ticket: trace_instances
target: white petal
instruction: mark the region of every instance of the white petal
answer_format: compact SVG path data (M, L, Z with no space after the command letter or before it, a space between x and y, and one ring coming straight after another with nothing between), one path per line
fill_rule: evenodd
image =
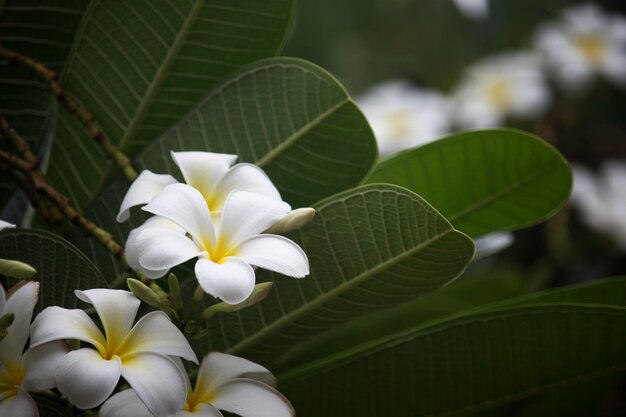
M290 206L285 202L272 198L258 194L245 191L234 191L229 196L226 201L219 228L219 238L220 244L225 244L228 246L234 246L247 239L262 232L286 216L291 210Z
M218 387L228 382L233 379L243 377L256 380L272 386L276 386L276 380L269 370L260 365L243 358L218 352L211 352L203 359L198 372L198 378L196 384L196 390L200 389L206 392L212 392Z
M18 389L17 394L0 401L0 416L25 417L39 417L38 407L30 395L22 389Z
M102 351L106 343L104 336L100 330L88 315L83 310L75 309L70 310L55 306L51 306L46 308L36 316L31 326L31 338L30 347L32 348L47 342L65 339L75 339L90 343Z
M194 257L201 256L206 256L207 252L198 247L190 238L175 231L167 229L155 228L150 228L140 232L135 241L139 264L144 268L154 271L166 271L170 268L180 264Z
M457 6L462 13L467 17L477 20L485 18L488 14L489 9L488 0L454 0Z
M27 350L24 355L23 361L26 372L22 385L28 392L35 392L54 388L56 386L55 379L55 370L63 358L70 350L67 344L62 341L53 341Z
M162 189L168 185L177 183L176 179L170 175L165 175L155 174L148 170L144 170L135 180L131 185L121 204L119 212L116 218L118 222L128 221L130 209L135 206L149 203Z
M180 169L187 184L199 190L203 195L207 196L214 185L228 170L231 165L235 162L238 156L234 155L206 152L171 152L172 157Z
M240 259L233 257L227 257L222 259L219 264L206 259L199 259L195 266L196 277L204 291L230 304L238 304L248 298L254 289L255 279L254 271L247 263Z
M512 244L514 240L513 233L499 232L501 233L492 233L481 237L475 240L476 249L476 253L473 260L481 259L492 255L506 248Z
M0 221L0 230L7 228L15 228L16 226L17 225L1 220Z
M249 264L280 273L289 276L301 278L309 274L309 266L307 257L303 250L294 242L282 236L274 235L258 235L245 241L237 247L237 256Z
M153 417L153 416L142 401L141 401L133 389L126 389L112 396L103 404L98 413L99 417Z
M132 327L140 304L140 302L130 291L110 289L92 289L83 291L76 290L75 293L78 298L83 301L93 305L103 325L107 342L109 345L116 346L122 342Z
M243 417L291 417L295 416L295 412L289 401L277 391L271 387L255 380L247 379L235 379L219 388L215 393L215 399L212 403L216 408L237 414Z
M211 405L206 403L202 403L198 409L192 412L184 411L177 413L175 417L223 417L222 413L218 409Z
M0 285L0 318L3 314L4 316L4 310L6 302L6 294L4 289L2 285Z
M215 240L215 234L211 217L207 204L203 196L197 189L185 184L174 184L168 186L147 205L142 208L144 210L166 218L174 222L184 229L189 233L198 241L213 247Z
M159 216L153 216L146 221L142 226L134 229L130 232L125 245L125 251L127 262L132 268L153 279L159 278L165 275L169 270L169 268L158 270L150 270L143 267L139 264L139 255L136 243L137 236L144 230L155 227L169 229L183 235L186 233L183 229L171 221Z
M171 321L167 315L161 311L154 311L146 315L140 319L130 332L121 349L126 354L130 354L140 352L152 352L170 356L178 356L198 364L196 356L184 335L181 332Z
M3 314L11 313L14 314L14 321L8 329L8 333L0 343L0 362L8 361L19 362L22 356L24 348L29 336L30 326L34 306L36 305L38 299L39 283L33 282L27 282L22 285L14 292L10 294L6 302Z
M119 380L121 372L121 360L116 356L108 360L103 359L96 350L89 348L83 348L68 353L59 364L56 370L55 377L57 387L61 393L68 397L70 402L80 409L88 409L98 406L110 396Z
M186 398L187 388L185 379L181 371L170 358L159 354L143 352L123 358L122 375L155 417L166 417L182 409Z
M280 194L270 179L264 171L255 165L247 163L241 163L232 167L215 185L211 191L210 198L212 204L210 206L212 211L221 210L228 196L232 191L239 190L252 192L266 196L274 199L281 200Z

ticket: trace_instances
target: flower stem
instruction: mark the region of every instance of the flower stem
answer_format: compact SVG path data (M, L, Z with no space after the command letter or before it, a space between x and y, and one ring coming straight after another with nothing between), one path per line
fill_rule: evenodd
M113 160L122 170L128 179L132 181L136 178L138 174L132 165L130 158L118 149L113 143L105 134L96 122L95 115L89 111L83 106L70 94L63 88L57 80L58 74L51 70L41 63L29 57L12 50L0 46L0 57L5 59L10 64L19 64L29 69L48 84L48 88L60 104L64 106L67 111L78 119L85 128L88 134L99 146L103 154L108 158Z

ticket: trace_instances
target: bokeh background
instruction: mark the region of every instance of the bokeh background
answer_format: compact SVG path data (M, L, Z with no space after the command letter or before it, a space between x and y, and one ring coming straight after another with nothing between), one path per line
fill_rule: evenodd
M559 13L565 8L586 2L566 0L491 0L487 19L475 20L463 15L451 0L306 0L300 2L290 39L284 50L285 55L305 58L322 66L338 78L353 96L359 96L372 86L391 79L406 79L420 87L437 89L445 94L450 92L461 77L465 68L477 60L503 51L530 49L536 28L543 22L559 19ZM464 280L488 275L508 282L518 290L529 292L616 275L626 275L626 255L613 238L595 230L584 222L578 210L570 205L541 225L515 233L514 244L499 253L473 264ZM597 170L608 160L626 161L626 90L598 77L582 95L564 94L557 85L551 85L553 102L546 114L539 119L527 121L509 119L502 125L531 131L557 147L569 161ZM626 416L626 377L617 376L579 385L479 414L498 416ZM626 1L622 0L594 1L610 14L626 15ZM626 205L622 213L626 223ZM626 196L626 181L622 190Z

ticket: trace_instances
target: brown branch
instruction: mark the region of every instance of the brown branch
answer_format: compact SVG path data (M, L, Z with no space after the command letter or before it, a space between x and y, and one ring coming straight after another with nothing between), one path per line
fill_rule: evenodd
M95 115L87 110L84 106L80 105L78 101L61 86L57 80L57 73L29 57L12 50L0 46L0 57L6 59L9 64L18 64L24 66L33 72L47 83L50 90L60 104L64 106L69 113L73 115L82 123L91 139L96 142L105 156L106 157L113 160L122 170L128 179L133 181L138 175L129 158L115 146L111 140L105 134L96 122Z

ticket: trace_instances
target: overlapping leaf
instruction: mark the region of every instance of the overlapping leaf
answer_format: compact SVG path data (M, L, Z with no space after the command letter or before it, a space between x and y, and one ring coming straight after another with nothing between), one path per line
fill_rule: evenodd
M238 154L241 161L256 163L266 171L282 194L283 198L295 207L311 204L316 201L357 185L367 175L376 159L376 143L368 123L341 85L325 71L308 62L291 58L273 58L255 63L237 73L210 94L179 123L143 151L137 161L137 165L156 172L180 175L171 158L170 150L205 150ZM86 214L106 229L114 232L120 241L124 241L130 228L140 226L140 219L134 218L127 224L119 225L114 219L130 182L120 175L92 204ZM115 273L116 260L100 248L96 242L85 242L78 236L76 243L111 274Z
M276 54L281 47L290 24L293 10L293 0L256 1L252 0L183 0L174 2L166 0L92 0L89 4L62 77L62 83L94 114L105 133L125 152L135 155L148 143L173 124L229 73L250 62ZM109 162L104 160L95 144L91 142L79 124L67 113L61 112L58 125L58 136L52 156L51 179L71 197L80 207L84 207L102 186L109 168Z
M0 43L5 47L36 59L56 72L61 70L71 46L74 34L88 2L77 0L59 0L52 3L48 0L6 0L0 3ZM52 97L46 84L29 70L19 65L10 65L0 59L0 112L35 148L47 129ZM0 177L0 209L10 197L13 184L5 177Z
M573 382L626 370L626 309L619 307L596 306L575 304L550 304L516 307L468 316L405 332L357 346L352 349L290 371L280 376L282 391L290 398L300 416L376 416L387 415L413 417L455 415L488 407Z
M468 237L453 229L449 223L426 202L414 194L402 188L388 185L372 185L358 188L335 196L319 204L317 214L313 222L288 236L299 243L308 255L311 266L311 276L300 280L291 279L262 271L256 272L260 280L270 279L275 283L272 293L261 303L242 311L214 317L204 349L218 349L248 357L266 364L277 360L298 343L314 337L335 326L372 311L381 310L437 289L459 275L469 262L473 253L473 244Z
M571 172L565 160L554 148L535 136L520 131L500 129L485 131L473 131L456 134L417 148L399 153L379 163L367 182L386 182L404 186L425 198L460 230L472 236L478 236L498 230L526 227L544 220L556 212L568 200L572 179Z
M0 232L0 252L5 259L15 259L31 265L37 270L37 274L32 279L40 283L40 300L37 309L56 304L70 309L80 304L74 294L74 289L83 289L103 287L107 286L106 282L93 263L81 252L71 244L58 236L48 232L31 229L5 229Z

